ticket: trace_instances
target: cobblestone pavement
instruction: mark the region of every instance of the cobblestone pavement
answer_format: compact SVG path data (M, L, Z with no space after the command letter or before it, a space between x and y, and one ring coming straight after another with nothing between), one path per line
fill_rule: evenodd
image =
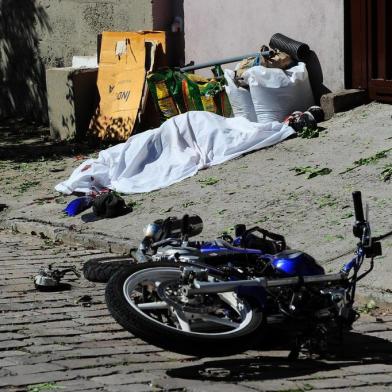
M285 359L288 351L253 352L222 359L197 359L166 352L133 337L116 324L108 314L103 297L104 287L81 279L67 278L72 287L69 291L49 293L35 291L31 277L41 265L51 262L61 265L73 264L81 266L83 261L92 257L114 257L99 251L87 250L51 244L48 240L32 237L25 237L0 230L0 332L0 389L10 391L126 391L298 391L313 391L348 390L357 392L368 391L391 391L392 384L392 313L379 311L377 318L366 314L356 324L355 331L346 337L343 353L337 360L323 360L301 359L294 363L288 363Z

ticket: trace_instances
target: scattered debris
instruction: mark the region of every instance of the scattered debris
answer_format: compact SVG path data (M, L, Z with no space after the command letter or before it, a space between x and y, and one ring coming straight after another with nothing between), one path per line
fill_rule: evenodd
M75 216L84 211L92 206L94 202L94 198L91 196L81 196L71 201L66 207L63 211L67 215L71 217Z
M298 131L297 133L300 138L309 139L315 138L319 137L320 132L320 128L309 127L305 127Z
M28 386L27 389L28 392L37 392L52 391L56 389L62 389L65 387L62 387L50 382L51 383L44 383L32 385Z
M136 208L142 205L142 204L141 200L137 201L135 200L131 200L126 203L126 204L128 208L130 208L131 212L134 208Z
M83 155L77 155L74 157L74 161L87 160L88 158L87 156Z
M182 206L183 208L187 208L196 204L194 201L187 201L183 203Z
M392 148L389 149L380 151L373 155L369 157L365 158L361 158L353 163L355 165L353 166L348 168L344 171L339 173L340 174L344 174L353 170L361 166L372 164L373 164L379 161L379 160L387 157L387 153L392 150Z
M380 175L381 179L385 182L390 181L392 177L392 164L385 165Z
M337 202L337 201L332 195L328 194L322 196L317 199L318 207L321 209L325 207L331 207L336 206Z
M80 275L78 271L77 271L75 266L68 267L62 270L58 269L53 269L51 264L47 267L42 267L34 278L34 283L37 290L44 291L53 291L69 289L71 286L63 284L60 281L65 275L70 272L75 274L79 279Z
M120 216L132 211L132 207L126 205L125 201L118 193L114 192L99 194L94 200L92 204L93 212L97 217L106 218L112 218Z
M214 177L207 177L203 179L199 179L198 182L202 184L202 186L205 186L214 185L220 181L218 178Z
M307 179L309 179L313 178L317 176L326 175L330 174L332 171L331 169L326 167L324 168L318 168L318 166L314 167L308 166L304 166L306 167L295 167L289 170L291 171L295 171L296 175L300 175L307 174Z
M310 139L318 137L321 130L317 125L320 122L324 121L324 112L322 108L318 106L311 106L308 110L304 112L296 111L289 116L285 119L285 123L292 127L296 131L298 136L302 138Z
M54 173L61 172L65 171L65 168L63 167L54 168L56 167L52 168L50 168L49 171L50 172Z
M36 186L40 184L40 181L27 181L23 183L17 188L17 190L19 193L23 193L30 189L32 187Z
M368 303L358 309L359 312L362 313L369 313L373 310L377 309L378 307L375 301L374 300L370 300Z
M90 307L93 300L91 296L89 295L83 295L82 297L78 298L75 302L75 304L80 304L85 307Z

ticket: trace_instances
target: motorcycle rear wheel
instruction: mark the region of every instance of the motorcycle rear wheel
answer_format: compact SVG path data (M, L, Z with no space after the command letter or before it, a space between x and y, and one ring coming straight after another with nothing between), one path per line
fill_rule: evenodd
M172 285L174 289L169 287L168 290L176 293L175 288L182 289L177 281L181 275L180 267L185 264L174 263L150 262L123 268L112 276L106 287L106 300L108 308L115 320L128 331L147 342L168 350L183 354L201 357L210 356L223 356L235 354L245 351L258 343L262 336L263 314L259 309L243 299L239 299L234 293L210 294L208 298L203 298L214 302L215 306L207 307L203 310L192 312L187 306L184 312L178 307L173 307L158 296L157 288L161 284Z

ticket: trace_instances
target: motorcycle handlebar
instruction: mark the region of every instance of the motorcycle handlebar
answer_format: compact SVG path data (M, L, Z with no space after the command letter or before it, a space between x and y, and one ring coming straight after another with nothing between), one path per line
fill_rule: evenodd
M364 216L362 201L361 193L360 191L356 191L352 193L354 206L355 216L356 221L359 222L363 222L365 221Z

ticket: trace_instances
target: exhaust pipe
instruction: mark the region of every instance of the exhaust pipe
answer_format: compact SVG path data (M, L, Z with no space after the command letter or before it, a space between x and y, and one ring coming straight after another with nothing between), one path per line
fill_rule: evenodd
M336 274L320 275L314 276L294 277L278 279L273 279L257 278L250 280L243 280L220 282L203 282L195 280L194 285L195 288L189 289L188 293L189 295L231 292L235 291L238 287L246 287L263 288L286 287L303 285L314 284L312 285L342 282L347 279L347 274L343 273Z

